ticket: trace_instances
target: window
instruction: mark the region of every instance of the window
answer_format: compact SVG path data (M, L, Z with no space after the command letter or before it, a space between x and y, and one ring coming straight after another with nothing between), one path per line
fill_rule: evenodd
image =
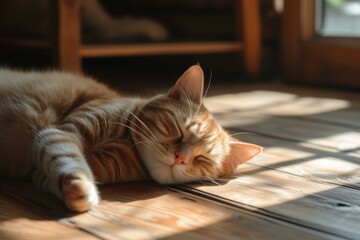
M343 36L348 37L360 37L360 0L323 0L316 2L316 31L319 35L324 36L332 36L339 37Z
M360 88L360 0L285 0L284 11L283 15L282 56L283 78L288 81L304 82L316 84L339 86L356 87Z

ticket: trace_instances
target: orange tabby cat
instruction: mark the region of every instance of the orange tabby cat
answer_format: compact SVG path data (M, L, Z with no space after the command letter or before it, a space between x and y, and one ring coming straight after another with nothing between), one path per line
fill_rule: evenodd
M202 179L211 179L232 173L237 165L252 158L261 152L261 148L255 145L240 142L230 137L213 118L202 103L203 85L203 72L199 66L193 66L184 73L168 93L148 99L123 97L103 85L85 77L57 72L18 72L4 69L0 71L0 177L24 177L31 176L37 187L54 194L64 201L68 208L77 211L85 211L99 203L99 195L95 184L153 179L162 184L182 183Z

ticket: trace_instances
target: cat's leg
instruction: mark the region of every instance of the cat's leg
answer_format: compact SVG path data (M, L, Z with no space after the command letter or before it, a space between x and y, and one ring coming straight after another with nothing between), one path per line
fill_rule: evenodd
M46 128L37 133L34 139L31 156L37 169L34 173L33 178L35 184L40 188L56 195L63 200L68 208L79 212L88 210L93 206L99 203L99 197L91 170L83 156L81 143L77 137L70 133L59 130L55 128Z

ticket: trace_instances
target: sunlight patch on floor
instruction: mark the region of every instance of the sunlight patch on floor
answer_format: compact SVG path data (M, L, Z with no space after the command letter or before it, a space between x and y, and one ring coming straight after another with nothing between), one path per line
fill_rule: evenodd
M213 113L217 114L238 111L246 111L249 113L253 113L260 112L264 114L283 116L292 116L311 115L335 111L348 108L351 104L345 100L325 98L302 97L292 94L273 91L253 91L251 92L221 95L206 98L204 102L206 107Z
M211 97L206 98L204 102L205 106L213 113L224 113L238 110L239 111L245 110L249 111L259 109L264 109L270 106L285 103L293 100L297 98L297 96L292 94L282 93L267 91L255 91L251 92L242 93L234 94L228 94Z
M311 115L324 113L329 112L336 111L350 107L350 102L344 100L324 98L318 98L302 97L278 106L271 107L263 110L269 114L281 116L292 116Z
M329 156L316 156L316 154L308 153L301 151L278 147L269 147L271 148L266 148L261 158L253 160L249 163L294 174L299 176L303 176L321 181L331 182L336 184L338 181L349 184L360 184L360 160L357 162L351 159L345 159Z
M356 149L360 147L360 132L354 131L349 131L347 132L343 132L336 134L332 134L328 136L317 138L310 139L306 141L305 142L313 144L326 145L333 148L338 150L339 151L348 151Z
M84 214L73 217L67 220L72 224L74 224L79 228L92 231L94 234L109 239L108 233L111 233L111 239L128 239L129 235L133 239L154 239L163 238L204 227L236 217L234 212L212 204L203 201L199 204L197 199L187 198L183 198L176 194L166 194L152 198L121 203L112 201L104 201L88 214Z
M244 164L241 168L236 178L232 179L226 184L218 186L203 186L199 185L195 186L196 189L211 193L221 197L227 199L257 208L280 208L275 211L281 210L281 208L288 209L292 206L298 206L300 200L321 192L329 191L337 187L336 185L328 184L318 184L308 181L304 181L304 179L290 174L283 174L270 169L261 169L262 171L257 172L258 168L257 166L248 165Z

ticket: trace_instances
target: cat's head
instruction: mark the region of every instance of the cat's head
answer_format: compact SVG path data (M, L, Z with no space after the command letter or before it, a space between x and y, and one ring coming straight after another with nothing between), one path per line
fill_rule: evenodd
M132 136L143 161L153 179L160 183L165 184L181 183L203 179L214 179L234 172L238 165L256 156L262 151L261 147L251 144L241 142L230 136L215 120L202 103L204 79L203 71L200 66L193 66L185 72L171 89L168 94L158 96L150 100L141 110L134 121Z

